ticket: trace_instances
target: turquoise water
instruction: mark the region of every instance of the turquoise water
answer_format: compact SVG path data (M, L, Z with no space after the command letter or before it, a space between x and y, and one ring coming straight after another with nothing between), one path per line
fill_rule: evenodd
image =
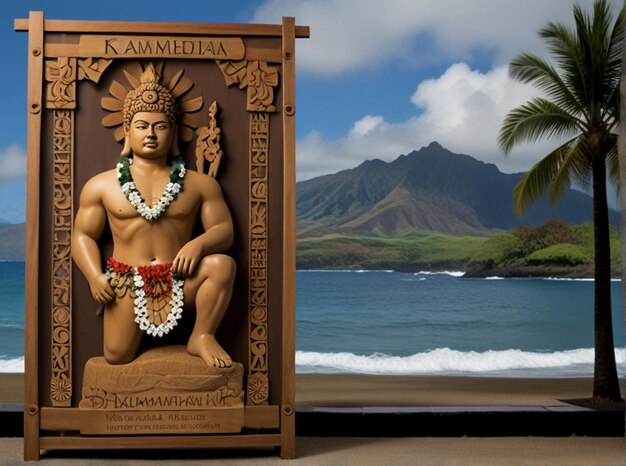
M593 280L519 279L465 279L458 273L427 273L409 274L390 271L359 272L355 271L298 271L297 276L297 372L345 372L391 374L455 374L550 377L555 376L592 376L593 348ZM0 262L0 372L23 371L24 293L24 262ZM621 308L621 281L613 281L612 286L616 354L621 374L624 366L624 337Z

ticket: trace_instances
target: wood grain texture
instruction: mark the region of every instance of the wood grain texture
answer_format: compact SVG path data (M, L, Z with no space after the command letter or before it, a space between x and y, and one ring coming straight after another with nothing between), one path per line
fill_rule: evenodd
M82 410L78 408L65 408L43 407L41 410L41 429L48 431L79 431L84 422L92 413L88 410ZM248 406L244 407L244 427L252 429L277 429L279 426L279 406L273 405L267 405L265 406Z
M116 21L82 21L60 20L45 20L45 32L63 32L67 33L76 32L107 33L151 33L201 35L229 35L233 36L244 35L278 37L282 37L282 28L278 25L256 24L227 24L193 23L140 22ZM13 28L17 31L29 31L29 19L15 19ZM296 38L308 38L310 34L310 28L306 26L296 26Z
M24 459L28 461L38 460L40 455L38 377L38 302L39 260L39 223L40 175L40 147L42 107L43 55L43 32L44 18L42 12L31 12L28 22L29 29L28 60L28 109L27 168L26 239L25 289L25 388L24 399L25 403L24 426Z
M248 47L245 51L244 59L248 61L261 61L269 63L280 63L282 60L282 53L281 49L257 47ZM47 58L70 57L79 57L80 54L79 45L77 44L46 43L44 47L44 54Z
M282 354L281 439L281 458L290 459L296 457L295 440L295 284L296 252L295 237L296 231L295 132L295 19L291 17L284 17L282 26L283 32L283 71L282 75L283 103L283 202L283 267Z

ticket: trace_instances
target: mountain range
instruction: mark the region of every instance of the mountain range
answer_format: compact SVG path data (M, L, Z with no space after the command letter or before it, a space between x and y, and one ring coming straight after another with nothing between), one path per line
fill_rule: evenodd
M573 224L582 223L592 220L592 198L577 190L569 190L554 207L546 199L535 203L520 218L512 214L512 190L524 173L504 174L494 165L479 161L467 155L453 153L434 141L428 146L399 157L391 163L376 159L367 161L355 168L297 183L297 231L300 238L315 237L333 233L369 235L378 234L393 236L419 231L434 231L452 234L481 235L525 225L539 225L552 218L559 218ZM23 260L25 225L1 224L0 229L0 260ZM609 215L611 224L619 224L619 212L611 210Z
M536 202L519 217L512 215L512 191L524 173L504 174L493 164L485 163L467 155L453 153L434 141L428 146L399 157L390 163L378 159L368 160L355 168L297 183L297 228L299 237L314 237L332 233L401 235L416 231L437 231L452 234L472 235L510 229L522 225L539 225L552 218L562 219L570 223L582 223L592 220L592 197L570 188L554 207L545 199ZM610 210L610 221L614 224L619 223L619 212Z

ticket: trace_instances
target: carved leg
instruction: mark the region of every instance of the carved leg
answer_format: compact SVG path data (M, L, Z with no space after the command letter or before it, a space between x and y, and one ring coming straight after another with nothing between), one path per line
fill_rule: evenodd
M125 364L132 361L135 357L141 341L142 333L135 321L134 306L134 301L127 296L122 298L120 297L107 306L104 312L104 358L110 364Z
M232 367L232 359L218 343L215 338L215 334L230 301L236 271L236 267L233 259L225 255L217 254L203 258L194 276L186 281L184 290L186 306L195 300L196 312L196 322L187 346L187 350L190 354L201 357L208 364L215 367Z

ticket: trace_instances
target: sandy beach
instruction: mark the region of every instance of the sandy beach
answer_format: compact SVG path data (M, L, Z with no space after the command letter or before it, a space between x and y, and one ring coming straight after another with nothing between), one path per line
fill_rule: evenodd
M550 406L565 404L563 400L587 398L592 395L592 378L503 378L481 377L429 376L392 376L303 374L297 376L297 405L330 406L484 406L496 405L519 406ZM622 380L622 394L626 387Z
M431 376L394 376L301 374L296 377L296 400L298 405L323 406L474 406L506 405L511 406L551 406L564 404L564 400L587 398L592 395L592 378L503 378L481 377ZM0 403L22 403L24 382L23 374L14 374L2 373L0 377ZM626 393L626 383L622 382L622 394Z

